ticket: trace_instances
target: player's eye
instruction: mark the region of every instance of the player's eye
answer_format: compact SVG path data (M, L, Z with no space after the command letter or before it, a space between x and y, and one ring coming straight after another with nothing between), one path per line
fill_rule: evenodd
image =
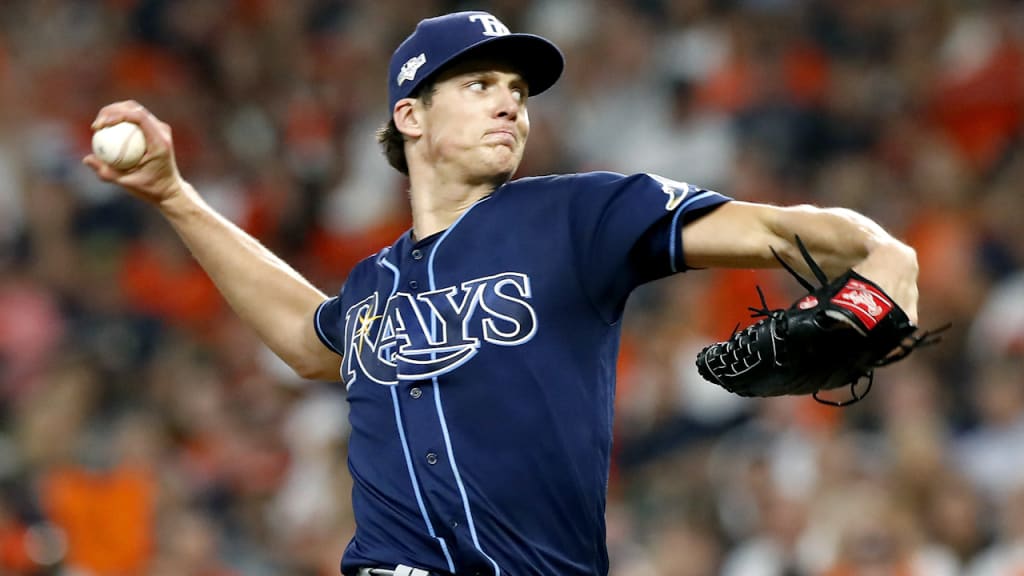
M486 86L484 82L480 80L476 80L467 84L467 86L470 90L479 92L485 90Z

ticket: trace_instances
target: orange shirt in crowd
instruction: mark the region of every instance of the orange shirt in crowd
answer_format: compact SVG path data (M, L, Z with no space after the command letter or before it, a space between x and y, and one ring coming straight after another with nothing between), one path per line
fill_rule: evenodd
M28 536L26 527L13 519L0 520L0 574L26 574L31 573L39 567L29 556L27 542Z
M54 470L45 475L40 486L43 508L51 520L65 531L68 545L65 565L99 576L115 576L141 574L152 559L154 549L155 515L157 483L153 473L143 469L123 467L104 472L94 472L76 467L67 467Z
M223 307L223 301L215 286L204 271L193 260L169 261L154 250L143 244L137 244L127 251L121 268L119 281L121 290L131 308L136 311L150 314L162 318L171 324L200 330L215 318Z

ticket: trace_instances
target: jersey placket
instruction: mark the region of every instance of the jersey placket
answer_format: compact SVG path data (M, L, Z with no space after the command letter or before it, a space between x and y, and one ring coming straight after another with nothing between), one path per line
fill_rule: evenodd
M462 507L461 500L447 455L445 440L439 417L440 408L436 394L435 379L399 380L398 389L400 403L407 430L415 430L416 434L408 434L407 441L413 466L426 500L427 510L436 529L442 532L459 527ZM414 246L402 259L400 268L402 281L398 290L408 292L420 311L428 329L436 319L431 308L416 297L429 290L428 259L431 246ZM429 333L420 337L419 329L409 333L412 338L410 345L416 349L427 349L434 341L416 341L419 337L430 339Z

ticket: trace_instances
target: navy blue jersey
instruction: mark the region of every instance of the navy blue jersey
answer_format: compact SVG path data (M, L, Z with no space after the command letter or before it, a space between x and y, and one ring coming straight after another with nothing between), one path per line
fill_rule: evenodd
M680 230L685 221L728 200L724 195L655 176L591 173L514 180L471 207L448 230L415 242L408 232L393 245L354 267L339 296L326 301L316 312L316 328L325 345L343 356L341 377L348 389L351 427L349 455L357 529L341 563L346 575L358 566L406 564L445 573L526 576L607 574L604 516L612 433L613 401L621 315L628 296L635 286L685 269Z

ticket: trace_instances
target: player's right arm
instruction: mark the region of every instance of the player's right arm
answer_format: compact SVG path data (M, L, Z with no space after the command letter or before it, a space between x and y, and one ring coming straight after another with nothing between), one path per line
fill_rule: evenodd
M138 123L146 137L147 151L140 164L126 171L117 170L90 154L83 161L103 180L120 185L136 196L157 206L216 285L235 313L259 335L263 341L299 375L311 379L338 380L341 358L324 346L316 335L313 320L317 308L327 297L291 267L242 230L212 209L179 173L174 158L171 129L136 102L128 101L109 105L100 110L93 124L93 130L122 121Z

